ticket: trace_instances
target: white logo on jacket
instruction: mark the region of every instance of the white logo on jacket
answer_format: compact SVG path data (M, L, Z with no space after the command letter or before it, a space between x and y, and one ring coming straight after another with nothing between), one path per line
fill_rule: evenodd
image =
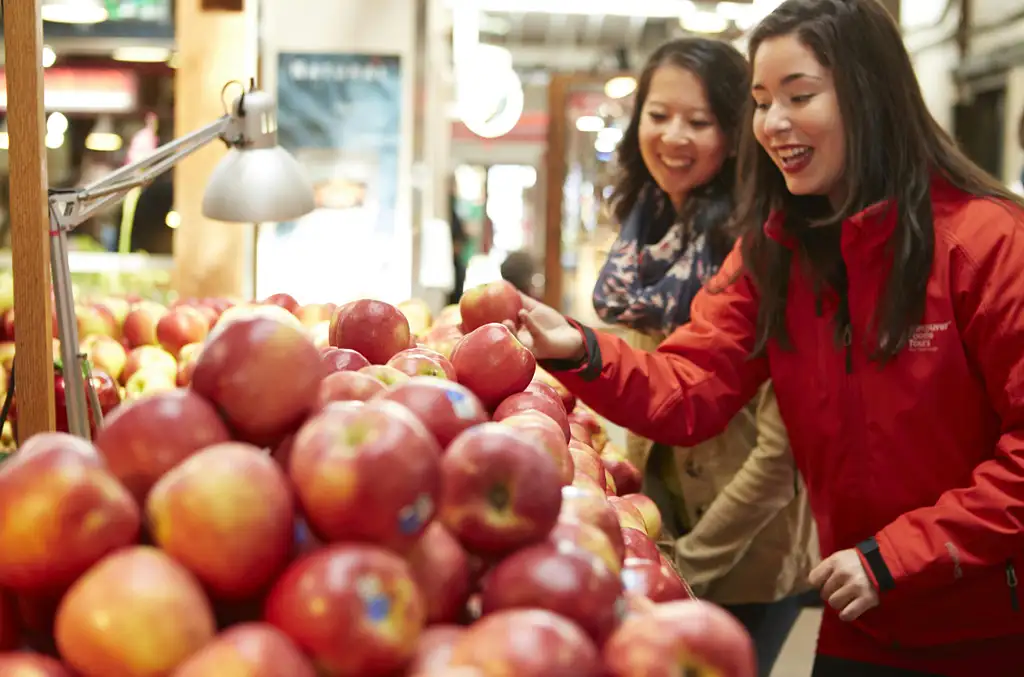
M944 322L934 323L919 325L913 330L908 342L908 350L912 352L933 352L939 349L934 343L937 336L941 333L947 331L950 327L953 321L946 321Z

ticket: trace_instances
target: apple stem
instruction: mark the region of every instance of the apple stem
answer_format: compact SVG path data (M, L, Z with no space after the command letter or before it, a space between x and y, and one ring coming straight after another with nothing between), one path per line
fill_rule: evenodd
M500 484L493 485L488 493L488 499L491 505L500 510L506 510L510 502L511 497L507 486Z

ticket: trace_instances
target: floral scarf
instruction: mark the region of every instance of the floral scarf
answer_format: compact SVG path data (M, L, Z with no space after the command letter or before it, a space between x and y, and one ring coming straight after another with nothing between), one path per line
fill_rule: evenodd
M686 223L675 220L660 239L649 243L658 216L650 206L650 201L641 199L627 218L598 277L593 294L593 305L599 317L609 324L624 325L637 330L669 333L677 327L689 321L691 303L706 281L716 273L721 263L712 254L703 230L695 227L686 238Z

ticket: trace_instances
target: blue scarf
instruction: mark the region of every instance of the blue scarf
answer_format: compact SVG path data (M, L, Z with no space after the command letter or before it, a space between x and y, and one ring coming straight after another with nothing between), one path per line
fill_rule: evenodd
M695 226L686 238L686 224L676 220L658 241L649 243L656 215L641 199L622 225L621 231L598 277L593 294L593 305L599 317L609 324L624 325L637 330L669 333L677 327L689 321L691 303L706 281L716 273L721 263L712 254L703 230Z

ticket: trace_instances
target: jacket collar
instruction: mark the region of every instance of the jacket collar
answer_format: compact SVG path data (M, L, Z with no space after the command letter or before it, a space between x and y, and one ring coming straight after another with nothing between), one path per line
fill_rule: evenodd
M897 213L895 200L887 199L868 207L844 220L842 224L843 232L841 241L844 253L855 251L869 251L887 243L892 235L897 224ZM797 244L797 238L791 233L785 230L785 213L781 210L773 210L764 224L764 232L769 238L793 250ZM931 184L932 203L962 196L959 191L943 178L935 176Z

